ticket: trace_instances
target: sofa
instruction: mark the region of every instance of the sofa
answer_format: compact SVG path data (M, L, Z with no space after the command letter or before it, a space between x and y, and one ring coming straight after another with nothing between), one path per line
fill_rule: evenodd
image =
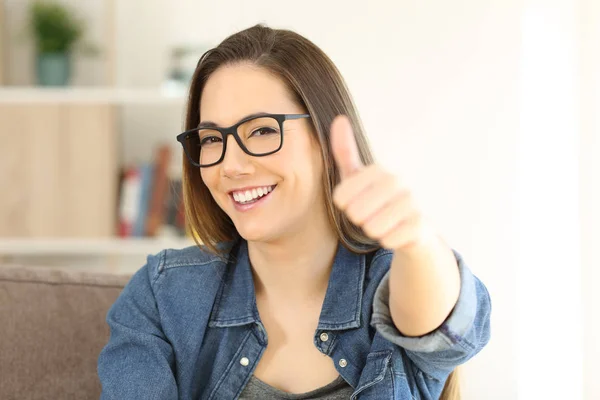
M0 400L74 399L99 399L101 387L97 374L97 360L100 352L109 339L109 329L105 321L107 312L131 277L107 272L60 269L45 267L1 265L0 270L0 359Z

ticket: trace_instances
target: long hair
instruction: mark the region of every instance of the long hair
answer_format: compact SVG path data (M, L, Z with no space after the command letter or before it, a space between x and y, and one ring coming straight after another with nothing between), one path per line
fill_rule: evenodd
M355 225L334 205L332 197L333 189L340 181L340 173L332 157L329 130L333 119L342 113L350 118L361 160L365 165L373 163L373 156L363 130L362 125L348 89L340 73L328 56L312 42L297 33L288 30L272 29L263 25L257 25L229 36L215 48L208 50L200 59L190 84L185 130L195 129L200 121L200 105L203 89L209 77L221 66L243 63L251 63L268 71L281 79L295 99L310 115L314 133L319 144L324 168L322 183L327 209L328 218L343 245L355 253L367 253L378 249L377 242L367 237L359 227ZM230 218L217 204L204 183L198 170L184 158L183 167L183 191L187 229L193 233L194 240L216 254L222 252L216 247L219 243L232 241L240 237ZM447 400L458 400L458 397L441 397Z

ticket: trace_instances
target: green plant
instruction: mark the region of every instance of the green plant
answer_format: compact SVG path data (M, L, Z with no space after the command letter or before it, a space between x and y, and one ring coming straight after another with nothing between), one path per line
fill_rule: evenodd
M67 8L63 5L54 1L43 1L37 0L32 3L30 8L31 26L35 40L38 53L61 53L70 52L72 48L81 38L85 28L84 23L73 15L72 11Z

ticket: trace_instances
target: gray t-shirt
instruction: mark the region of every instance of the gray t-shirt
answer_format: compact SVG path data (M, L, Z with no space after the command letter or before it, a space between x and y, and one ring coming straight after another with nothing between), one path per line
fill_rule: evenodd
M239 397L239 400L330 400L348 400L353 392L353 388L340 376L335 380L327 385L309 392L297 394L288 393L275 388L269 385L252 375L249 381Z

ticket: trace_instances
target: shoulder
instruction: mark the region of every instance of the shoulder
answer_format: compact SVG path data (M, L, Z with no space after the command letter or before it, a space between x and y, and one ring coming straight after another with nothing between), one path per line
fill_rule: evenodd
M182 249L165 249L163 250L155 256L161 258L161 267L163 270L181 267L200 266L215 263L226 263L229 261L232 244L230 243L220 243L217 247L221 253L219 254L212 253L206 246L193 245Z
M370 265L377 263L389 264L390 263L393 256L393 250L381 248L379 248L371 252L367 258L370 260Z
M393 256L393 250L379 248L366 254L365 261L367 270L369 275L380 275L386 272L390 269Z
M143 268L148 275L152 286L161 277L167 275L181 275L177 272L187 271L192 268L193 272L203 274L209 271L215 272L219 270L223 270L230 260L233 248L237 244L234 242L224 242L217 245L220 253L216 254L210 251L206 246L200 245L195 245L180 249L166 249L154 254L148 255L146 263ZM218 268L205 268L211 265L220 267Z

